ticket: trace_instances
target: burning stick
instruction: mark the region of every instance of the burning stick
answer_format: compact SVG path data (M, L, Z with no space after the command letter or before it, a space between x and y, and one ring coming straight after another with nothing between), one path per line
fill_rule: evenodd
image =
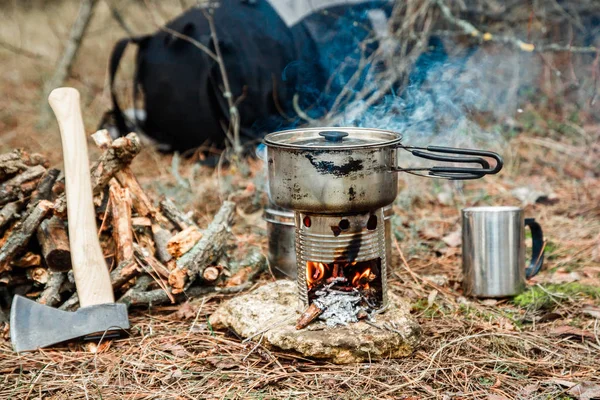
M308 307L302 314L298 320L295 327L298 330L302 329L306 327L320 316L323 312L323 310L313 303L308 306Z

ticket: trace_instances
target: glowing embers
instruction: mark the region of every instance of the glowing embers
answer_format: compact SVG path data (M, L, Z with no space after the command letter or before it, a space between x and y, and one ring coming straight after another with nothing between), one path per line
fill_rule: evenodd
M307 261L306 275L309 303L311 303L320 295L316 292L322 293L325 289L326 292L354 293L359 294L361 299L362 307L367 310L373 310L382 306L383 297L381 273L381 258L372 260L359 262L324 263Z

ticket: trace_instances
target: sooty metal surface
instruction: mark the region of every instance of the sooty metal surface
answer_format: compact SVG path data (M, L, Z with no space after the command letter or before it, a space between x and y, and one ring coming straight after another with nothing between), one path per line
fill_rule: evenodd
M382 308L387 305L387 260L384 214L383 209L381 208L372 212L355 215L323 215L307 214L300 212L295 212L297 272L297 281L300 304L300 308L305 309L309 304L307 274L308 262L329 263L349 263L362 262L380 259L379 279L381 280L382 300Z

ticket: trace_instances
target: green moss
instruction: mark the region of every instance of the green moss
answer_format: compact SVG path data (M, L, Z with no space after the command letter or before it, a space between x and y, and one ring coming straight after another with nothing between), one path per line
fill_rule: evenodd
M422 298L416 302L411 305L411 310L416 313L422 314L423 317L430 318L439 318L445 316L449 311L443 306L435 303L428 307L428 299Z
M490 387L495 383L495 379L491 377L478 377L478 379L477 379L479 383L480 384L485 387Z
M584 297L596 300L600 300L600 287L585 285L575 282L562 284L537 285L530 288L526 291L513 299L513 303L520 307L531 309L551 309L560 304L580 298Z
M558 245L554 242L547 240L544 249L544 255L546 259L551 260L556 259L557 257Z

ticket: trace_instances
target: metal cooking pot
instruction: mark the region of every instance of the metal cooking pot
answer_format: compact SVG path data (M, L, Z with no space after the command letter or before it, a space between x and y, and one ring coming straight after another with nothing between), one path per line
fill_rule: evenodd
M424 148L401 145L402 136L395 132L375 129L355 128L309 128L277 132L266 135L264 141L267 147L267 158L269 197L273 203L280 207L308 213L331 214L367 212L391 204L397 196L397 172L406 172L420 175L450 179L477 179L489 174L495 174L501 170L503 164L500 155L489 151L430 146ZM437 166L422 168L403 168L398 165L398 149L405 150L415 156L436 161L455 163L478 164L480 167L451 166ZM483 157L496 159L494 167Z

